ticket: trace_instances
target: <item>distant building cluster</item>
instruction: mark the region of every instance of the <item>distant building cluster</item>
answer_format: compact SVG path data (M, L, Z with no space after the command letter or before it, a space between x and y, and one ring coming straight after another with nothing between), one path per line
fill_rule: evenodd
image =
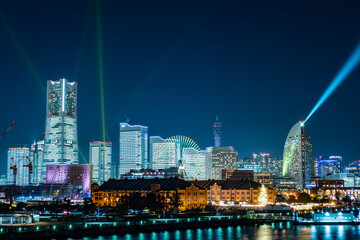
M342 156L321 156L314 159L312 142L309 130L303 121L297 122L291 129L286 137L282 158L274 157L268 152L253 153L251 157L240 157L234 146L222 146L222 124L217 116L213 126L213 145L202 150L194 140L182 135L176 135L166 138L158 136L149 136L149 127L125 122L119 123L119 156L113 157L113 144L109 139L101 141L92 140L89 144L89 158L83 164L79 164L79 154L82 155L79 149L77 129L77 83L61 79L57 81L48 80L47 85L46 112L45 117L45 133L31 144L16 145L8 148L7 174L0 176L0 185L13 185L32 188L34 192L42 191L42 197L46 194L50 197L75 195L80 196L90 196L93 182L97 185L96 193L91 196L99 206L116 206L119 199L130 192L143 191L147 194L154 193L167 197L178 190L183 194L202 194L202 199L183 199L185 205L184 209L202 208L205 201L219 201L257 203L261 185L269 189L269 202L275 202L275 188L280 192L286 189L328 188L335 185L344 188L360 188L360 161L355 161L348 166L343 166ZM179 189L174 188L174 183L182 185ZM140 183L148 185L139 186Z

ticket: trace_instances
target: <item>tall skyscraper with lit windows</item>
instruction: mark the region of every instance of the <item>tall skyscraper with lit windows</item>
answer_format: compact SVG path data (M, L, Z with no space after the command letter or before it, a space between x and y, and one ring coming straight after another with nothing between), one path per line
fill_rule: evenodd
M29 163L30 163L29 159L30 151L29 145L18 145L9 148L8 151L7 177L7 181L9 185L13 185L26 186L31 184L32 182L29 172L30 172L29 167Z
M310 177L315 176L315 164L310 133L307 127L305 126L304 121L298 121L291 129L286 139L284 148L283 161L283 176L290 177L294 179L294 181L299 189L305 189L307 184L310 182Z
M78 155L77 122L77 83L68 81L63 78L57 81L48 80L47 85L46 124L45 129L43 169L43 182L45 182L46 164L79 164Z
M93 178L93 182L97 183L100 185L106 181L110 179L112 168L111 170L112 158L112 143L110 142L92 141L94 142L90 142L89 157L89 164L92 164L93 173L92 174Z
M136 125L131 125L128 123L120 123L120 128L119 151L119 174L124 174L128 172L132 169L136 170L140 170L142 168L148 168L148 127L144 126Z

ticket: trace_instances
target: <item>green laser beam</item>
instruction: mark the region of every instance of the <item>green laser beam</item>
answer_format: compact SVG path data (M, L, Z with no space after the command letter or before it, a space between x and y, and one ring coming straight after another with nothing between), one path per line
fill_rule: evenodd
M36 81L40 88L41 88L41 92L44 94L46 94L46 90L44 85L42 83L41 79L35 69L35 68L30 60L29 56L27 55L25 50L16 36L15 33L10 26L6 19L5 15L1 12L0 13L0 18L3 25L7 31L17 49L21 56L24 62Z
M100 0L96 0L96 27L97 39L98 59L99 71L100 91L101 110L102 120L102 128L103 148L103 160L105 160L106 135L105 118L105 113L104 92L104 87L103 66L103 52L102 33L101 12L101 4Z

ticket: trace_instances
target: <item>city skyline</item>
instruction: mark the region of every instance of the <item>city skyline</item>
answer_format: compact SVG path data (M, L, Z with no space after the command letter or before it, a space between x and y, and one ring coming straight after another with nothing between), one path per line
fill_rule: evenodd
M226 6L216 9L216 4L204 8L199 4L188 5L189 14L182 18L185 9L173 3L164 3L169 10L169 14L156 10L156 6L144 3L151 11L145 12L130 3L125 4L121 9L122 15L121 19L115 13L120 6L114 3L103 3L101 17L104 36L104 82L105 130L111 141L117 142L119 123L130 117L130 123L149 126L149 136L157 135L165 138L179 134L188 136L196 141L202 149L214 145L212 125L217 115L222 123L222 146L234 146L240 157L250 156L254 152L268 152L275 157L281 157L286 134L294 123L304 119L333 77L350 54L358 40L357 21L360 15L354 7L332 3L324 7L313 3L312 10L299 6L309 17L301 21L287 15L293 11L294 4L280 6L279 18L264 23L268 13L250 3L236 4L233 10ZM88 142L103 136L99 84L96 27L93 18L98 8L87 2L72 4L65 2L61 8L74 7L64 17L59 11L49 12L60 6L38 2L30 4L25 2L14 11L15 4L1 2L2 46L7 46L4 53L2 74L6 90L0 96L3 114L0 123L0 130L17 120L16 128L0 140L0 167L5 170L8 148L17 144L30 144L45 132L46 80L64 78L78 83L78 131L79 147L88 161ZM357 93L359 73L357 69L306 124L311 130L314 155L341 155L345 165L360 158L357 137L360 130L354 127L359 120ZM152 39L144 38L148 29L154 29L157 34ZM61 28L63 22L74 23L79 31L74 28ZM212 14L219 16L216 25L211 18ZM332 14L332 9L341 9L343 13ZM114 144L114 158L118 153L118 145ZM288 24L280 20L285 16L289 16ZM121 31L115 31L115 26L121 22ZM246 6L254 16L241 10ZM36 8L41 12L38 16L34 14ZM48 17L48 23L42 23L44 17ZM80 163L86 163L83 158L79 156ZM23 41L30 36L35 40ZM263 35L267 36L268 40L261 40ZM151 15L152 21L145 21ZM53 24L49 30L46 24ZM136 35L131 29L138 29ZM16 12L23 17L18 19ZM260 21L251 23L255 18ZM318 11L325 20L321 20ZM335 26L334 21L341 21ZM153 18L160 14L161 18Z

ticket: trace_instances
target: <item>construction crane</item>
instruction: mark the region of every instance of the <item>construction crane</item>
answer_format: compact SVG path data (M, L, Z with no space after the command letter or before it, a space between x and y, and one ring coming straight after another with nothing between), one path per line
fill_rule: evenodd
M14 165L10 166L10 169L13 170L14 181L14 185L16 185L17 169L18 171L17 166L16 164L12 164ZM15 158L11 157L12 161L12 163L14 163L14 159Z
M1 139L13 128L16 123L15 121L9 126L8 126L0 136L0 140Z
M31 160L28 164L24 164L23 167L28 167L29 169L29 185L31 185L31 179L33 172L33 166ZM27 160L29 159L28 156L26 156Z

